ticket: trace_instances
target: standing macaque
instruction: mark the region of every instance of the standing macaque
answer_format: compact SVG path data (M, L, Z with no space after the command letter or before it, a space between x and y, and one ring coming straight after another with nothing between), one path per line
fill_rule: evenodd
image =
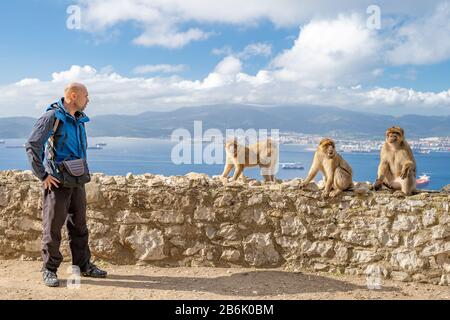
M416 189L416 163L411 148L404 138L404 130L397 126L389 128L386 132L386 140L382 147L380 155L380 161L377 178L373 186L374 190L379 190L384 185L391 189L400 190L406 195L411 195Z
M236 138L232 139L225 143L226 161L222 177L227 179L230 172L233 168L235 169L232 181L236 181L243 173L243 170L248 167L252 167L259 166L261 169L261 173L265 181L275 181L276 166L278 165L278 151L276 143L269 138L266 139L247 146L243 146L239 144Z
M334 140L326 138L321 140L314 156L313 162L306 180L302 183L301 188L307 185L312 181L320 170L323 174L325 185L323 192L324 197L330 196L335 197L343 191L347 190L353 187L352 170L351 166L336 152Z

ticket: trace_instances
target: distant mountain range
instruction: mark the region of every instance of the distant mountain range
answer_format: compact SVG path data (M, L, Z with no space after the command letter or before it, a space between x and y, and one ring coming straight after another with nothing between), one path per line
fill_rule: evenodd
M10 118L0 118L0 140L4 138L22 138L26 137L30 134L32 127L35 123L36 119L29 117L12 117Z
M383 137L385 129L393 125L398 125L404 128L408 137L450 136L450 116L434 116L406 115L398 117L346 110L334 107L298 106L259 107L243 105L212 105L214 106L191 107L182 108L167 112L147 112L137 115L102 115L92 117L88 127L88 136L158 137L169 137L174 129L184 128L193 133L194 121L198 120L203 122L203 131L212 128L217 128L225 134L225 129L247 129L251 128L260 129L278 129L282 132L291 132L349 137L369 137L378 138ZM28 117L17 117L13 118L0 118L0 139L13 138L24 138L28 136L36 119Z

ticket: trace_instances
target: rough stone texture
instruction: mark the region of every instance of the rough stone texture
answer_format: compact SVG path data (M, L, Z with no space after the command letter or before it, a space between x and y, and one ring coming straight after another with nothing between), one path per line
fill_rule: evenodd
M369 270L379 270L383 277L404 281L411 281L450 285L450 195L448 191L436 192L425 192L409 197L400 197L388 191L374 192L365 187L364 192L346 192L336 198L323 199L319 187L311 183L306 190L298 190L299 179L276 183L228 182L202 174L192 173L185 176L166 177L152 174L119 176L93 175L93 181L87 185L88 215L91 251L95 257L119 264L149 264L161 266L238 266L302 268L316 271L364 275ZM40 182L28 171L0 171L0 259L40 259L42 192ZM70 259L67 242L63 241L62 251L66 259Z

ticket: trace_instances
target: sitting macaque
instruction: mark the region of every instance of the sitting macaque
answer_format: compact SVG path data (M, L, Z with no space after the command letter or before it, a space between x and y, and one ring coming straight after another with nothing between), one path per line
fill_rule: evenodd
M336 152L334 140L326 138L321 140L314 156L313 162L308 175L304 182L302 183L301 188L307 185L312 181L319 171L321 171L323 175L325 184L323 192L324 197L330 196L335 197L343 191L347 190L353 187L352 170L351 166Z
M242 175L245 168L259 166L261 169L261 173L265 181L275 181L276 166L278 165L278 152L276 144L269 138L263 140L247 146L243 146L239 144L236 138L227 141L225 145L226 157L226 161L222 177L227 179L230 172L233 168L235 169L232 181L235 181Z
M374 190L379 190L384 185L390 189L399 190L406 195L411 195L416 189L416 163L411 148L404 138L404 130L397 126L389 128L386 132L386 140L382 147L380 155L380 161L377 178L373 186Z

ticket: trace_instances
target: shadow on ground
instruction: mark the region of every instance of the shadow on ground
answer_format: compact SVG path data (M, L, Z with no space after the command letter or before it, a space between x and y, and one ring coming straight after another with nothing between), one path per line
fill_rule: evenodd
M367 290L367 286L356 285L345 281L328 278L323 276L279 271L278 271L254 271L250 272L236 273L229 276L224 276L212 278L188 277L133 276L121 275L109 275L107 279L98 280L82 279L82 284L86 284L98 286L145 289L168 290L206 292L222 295L251 296L275 296L281 294L319 293L348 292L358 290ZM391 287L383 287L377 292L386 292L401 291L397 288Z

